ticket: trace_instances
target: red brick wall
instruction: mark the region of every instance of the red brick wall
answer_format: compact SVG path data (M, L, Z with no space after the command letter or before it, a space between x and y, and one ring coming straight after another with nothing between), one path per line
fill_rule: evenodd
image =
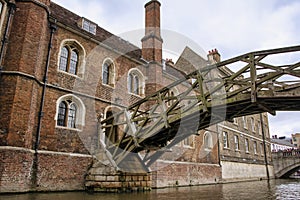
M30 172L32 165L33 158L33 154L27 150L6 149L2 147L0 150L0 158L1 162L0 169L0 192L20 192L29 191L31 187Z
M38 155L37 187L37 188L32 187L34 184L32 177L32 167L34 156L34 152L26 149L7 147L0 147L0 154L1 163L0 168L0 193L9 192L22 192L39 190L37 191L50 191L73 190L84 190L85 177L88 170L92 163L92 157L87 155L67 154L60 154L52 152L40 152Z

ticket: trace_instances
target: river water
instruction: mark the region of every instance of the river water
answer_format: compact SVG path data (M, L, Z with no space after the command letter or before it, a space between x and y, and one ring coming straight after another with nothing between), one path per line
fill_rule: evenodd
M17 195L13 194L7 195L0 195L0 199L7 200L160 200L201 200L242 200L246 199L257 200L277 199L290 200L295 200L300 199L300 179L287 179L285 180L257 181L211 185L188 187L169 188L153 190L149 192L137 193L106 194L102 193L97 193L91 194L83 192L73 192L51 193L37 193L21 194Z

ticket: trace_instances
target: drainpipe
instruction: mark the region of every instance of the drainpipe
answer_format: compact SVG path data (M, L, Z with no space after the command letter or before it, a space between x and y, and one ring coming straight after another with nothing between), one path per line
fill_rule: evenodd
M48 45L48 49L47 56L46 64L43 81L42 97L41 100L39 114L38 118L37 131L35 140L34 149L35 153L34 154L31 172L30 178L31 176L31 186L34 190L38 185L37 184L38 162L38 152L40 141L40 136L42 121L42 119L44 112L43 113L45 97L47 85L48 75L48 70L50 62L50 60L52 45L53 35L55 31L57 28L55 22L56 24L56 19L53 24L50 21L50 37Z
M263 144L264 152L264 156L266 171L268 181L270 178L268 166L267 150L266 145L266 141L264 129L264 126L262 113L260 113L260 119L262 134Z
M39 147L40 139L40 134L41 130L42 120L44 113L43 111L44 109L45 96L46 92L48 77L48 68L49 68L52 45L53 35L57 28L56 24L52 23L50 23L50 39L48 44L48 48L46 64L43 81L43 86L42 95L38 120L37 130L35 144L34 149L36 154ZM55 21L56 23L56 20Z
M10 27L12 18L14 13L16 9L16 5L13 3L8 3L9 10L9 14L7 19L4 33L3 38L1 42L0 57L0 75L1 77L2 68L3 70L2 63L3 58L4 54L4 51L8 41L8 34Z

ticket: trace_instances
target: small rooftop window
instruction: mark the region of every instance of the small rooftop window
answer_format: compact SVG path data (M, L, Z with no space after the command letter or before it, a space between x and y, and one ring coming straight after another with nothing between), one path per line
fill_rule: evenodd
M82 18L82 29L91 33L95 35L96 35L96 30L97 26L96 24L92 22L87 20L88 19Z

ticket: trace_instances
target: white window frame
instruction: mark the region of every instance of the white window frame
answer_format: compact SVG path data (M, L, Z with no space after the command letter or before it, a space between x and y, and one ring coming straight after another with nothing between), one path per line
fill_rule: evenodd
M223 140L223 147L224 149L228 149L229 147L229 139L228 132L224 131L223 132L222 136L223 134L222 142Z
M115 65L112 59L111 58L107 58L103 61L102 66L101 76L102 78L102 84L108 86L113 87L114 89L115 85L116 69ZM104 72L103 74L104 70L104 65L106 64L110 64L108 65L112 67L111 68L109 76L109 82L110 83L106 84L103 82L104 76L103 78Z
M203 136L204 146L206 151L211 151L213 148L213 140L211 132L207 131L206 131Z
M68 95L64 95L59 98L58 99L56 103L56 114L54 119L55 121L56 128L69 129L83 130L82 129L82 128L85 124L85 115L86 111L85 106L81 99L76 96L72 94L66 94ZM61 126L57 125L58 116L59 106L62 101L68 102L68 101L72 102L68 104L72 105L70 104L75 104L77 109L76 110L76 115L75 128L71 128L67 126Z
M133 68L128 71L127 80L127 89L129 94L140 96L144 96L145 94L145 78L143 74L140 70L136 68ZM132 91L131 92L130 75L131 73L133 77L136 77L137 76L139 81L138 86L139 86L139 90L138 94L137 94Z
M234 139L235 149L237 151L241 150L238 148L240 148L239 141L239 136L238 135L234 135Z
M92 35L96 35L97 26L98 25L84 18L82 18L82 29L88 32L94 34Z
M66 39L62 41L59 48L59 51L57 59L57 71L61 72L59 73L64 73L69 75L72 76L80 78L84 78L84 74L86 61L86 52L84 48L77 40L73 39ZM71 46L75 48L76 48L78 55L77 74L73 74L62 70L60 70L60 60L62 48L65 46Z
M245 152L248 153L249 153L249 149L250 151L249 146L249 139L247 138L245 138Z

